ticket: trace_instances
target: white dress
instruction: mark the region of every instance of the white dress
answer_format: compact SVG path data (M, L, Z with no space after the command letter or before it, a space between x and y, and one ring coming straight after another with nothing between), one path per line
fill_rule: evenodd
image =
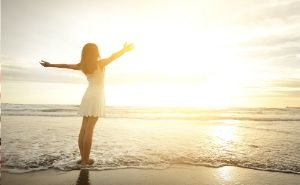
M105 68L103 68L99 69L99 67L91 74L86 75L87 79L89 83L88 88L87 88L83 97L80 104L78 114L81 116L83 116L104 117L105 113L105 106L104 85L104 76Z

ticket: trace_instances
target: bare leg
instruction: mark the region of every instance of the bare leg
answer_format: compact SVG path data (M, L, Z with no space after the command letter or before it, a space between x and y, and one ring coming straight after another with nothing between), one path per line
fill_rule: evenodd
M85 131L86 124L87 120L87 117L83 117L82 122L82 123L79 135L78 141L79 151L80 149L81 160L83 157L83 138Z
M98 119L98 117L88 117L85 125L85 131L83 137L83 152L81 164L85 165L90 163L89 155L90 155L91 148L92 144L92 140L93 132L95 125Z

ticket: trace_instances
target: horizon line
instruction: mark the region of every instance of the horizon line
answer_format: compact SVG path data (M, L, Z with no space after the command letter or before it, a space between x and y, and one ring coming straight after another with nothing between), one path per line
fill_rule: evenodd
M292 106L278 107L274 107L254 106L250 107L244 106L234 106L214 107L196 106L165 106L155 105L157 106L149 105L104 105L107 107L133 107L152 108L163 108L186 109L184 108L191 109L221 109L240 108L262 108L267 108L271 109L273 108L277 109L288 108L299 108L300 110L300 106ZM1 102L1 104L6 104L25 105L68 105L79 106L79 104L62 104L52 103L54 104L48 103L43 104L41 103L15 103Z

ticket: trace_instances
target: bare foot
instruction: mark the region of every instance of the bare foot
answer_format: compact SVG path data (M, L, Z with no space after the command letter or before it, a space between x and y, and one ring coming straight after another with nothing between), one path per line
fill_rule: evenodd
M86 165L91 165L95 162L94 161L93 159L89 159L89 162L87 163L82 162L82 160L77 161L77 164Z

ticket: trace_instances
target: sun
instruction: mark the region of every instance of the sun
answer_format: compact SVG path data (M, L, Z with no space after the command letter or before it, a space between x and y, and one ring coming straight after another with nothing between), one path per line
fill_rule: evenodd
M157 33L150 30L139 30L142 32L136 38L132 37L136 47L133 60L138 60L135 65L122 64L118 64L118 70L124 73L133 74L138 70L138 66L143 73L138 72L139 76L133 84L127 85L126 89L119 89L115 86L109 90L109 94L116 94L117 90L128 96L120 96L110 100L123 105L129 104L133 105L185 107L205 107L216 108L236 106L242 106L246 102L245 97L247 94L245 87L251 81L252 67L245 63L238 55L234 47L228 47L230 40L227 35L219 36L219 42L216 42L215 34L208 35L204 33L200 34L195 32L188 34L184 33L180 30L173 29L171 25L168 29L161 30ZM125 76L122 80L127 81Z
M201 28L185 28L179 27L174 23L169 23L168 27L160 25L160 21L153 23L153 27L162 27L165 29L155 30L151 30L141 27L136 35L130 33L128 36L136 47L131 57L128 61L112 64L112 68L111 76L117 76L122 73L123 75L121 81L125 83L130 82L125 88L124 83L114 84L108 84L108 95L118 95L113 97L107 96L107 102L116 105L161 106L182 107L202 107L217 108L239 106L247 106L248 101L247 97L249 93L247 87L254 83L255 78L253 76L255 68L251 62L247 62L238 54L238 50L234 45L241 39L237 33L235 35L221 30L217 33L209 33L201 30ZM118 92L122 92L121 96Z

